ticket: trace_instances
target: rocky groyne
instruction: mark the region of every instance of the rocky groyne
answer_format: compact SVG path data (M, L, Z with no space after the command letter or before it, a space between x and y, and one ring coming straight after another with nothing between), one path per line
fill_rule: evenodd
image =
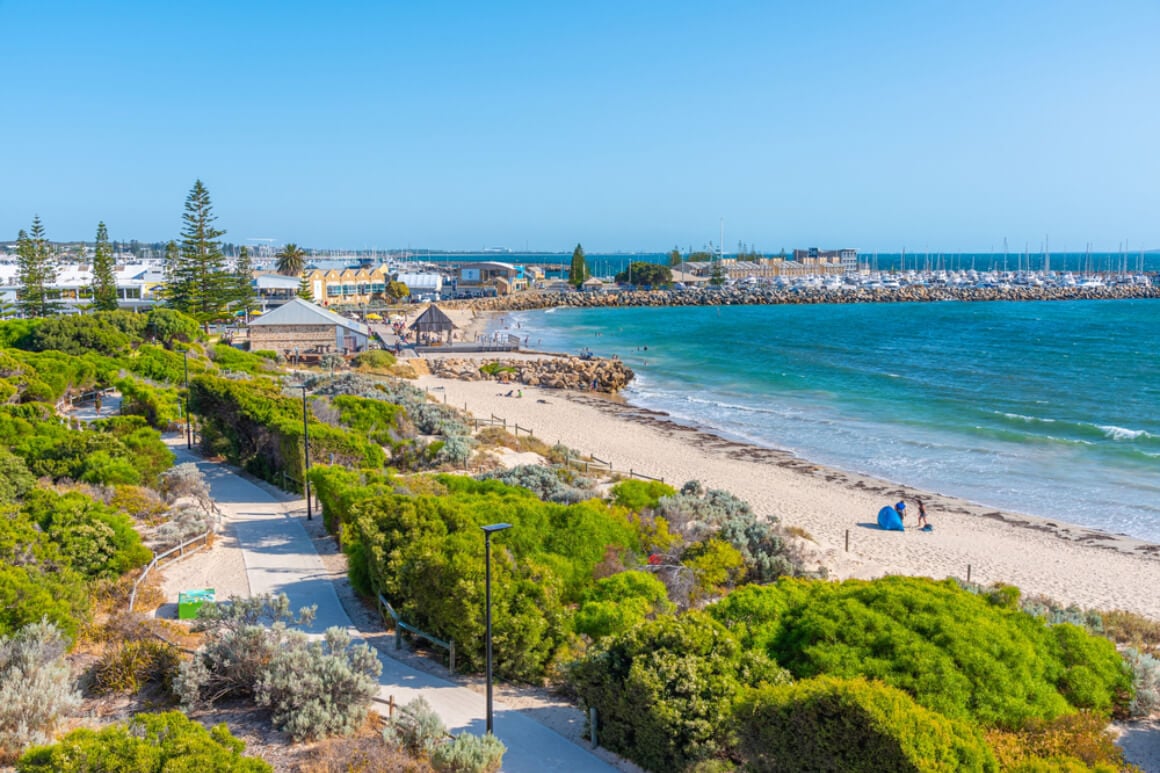
M615 307L730 305L821 304L956 301L988 301L1097 300L1143 298L1160 298L1160 285L1122 285L1095 287L1015 286L1009 288L995 287L948 287L915 285L896 288L847 288L837 289L802 287L793 288L749 287L705 288L678 290L635 290L615 292L554 292L528 291L500 297L454 301L446 305L483 311L517 311L562 306L591 308Z
M501 359L449 358L428 360L427 365L433 376L471 381L493 380L505 384L614 393L625 387L634 376L633 371L618 359L567 357L533 359Z

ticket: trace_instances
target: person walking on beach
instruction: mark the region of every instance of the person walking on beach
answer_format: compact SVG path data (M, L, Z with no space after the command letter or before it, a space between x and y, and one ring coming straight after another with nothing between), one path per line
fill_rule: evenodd
M921 498L916 498L915 502L916 502L918 509L918 516L917 525L919 529L929 526L927 519L927 516L924 504Z

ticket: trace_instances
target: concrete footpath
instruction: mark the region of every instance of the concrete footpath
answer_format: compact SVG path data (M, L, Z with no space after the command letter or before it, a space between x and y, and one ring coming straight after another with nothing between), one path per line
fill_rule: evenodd
M293 609L316 604L318 616L307 630L317 634L334 625L348 630L356 641L361 637L346 613L301 520L305 511L305 500L283 500L242 476L226 464L206 461L185 449L182 438L168 439L179 463L194 462L204 474L214 498L231 525L242 551L252 594L286 593ZM494 732L508 748L502 769L511 773L538 773L542 771L617 771L613 766L524 714L496 702L494 706ZM466 688L412 668L389 657L381 657L380 697L385 700L392 695L402 705L421 695L441 717L451 732L485 732L485 698Z

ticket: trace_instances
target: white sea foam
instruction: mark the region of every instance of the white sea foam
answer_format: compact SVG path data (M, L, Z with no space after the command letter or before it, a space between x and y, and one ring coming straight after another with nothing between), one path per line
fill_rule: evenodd
M1136 430L1109 425L1098 425L1099 429L1103 431L1108 437L1114 440L1134 440L1140 438L1150 438L1155 436L1144 430Z

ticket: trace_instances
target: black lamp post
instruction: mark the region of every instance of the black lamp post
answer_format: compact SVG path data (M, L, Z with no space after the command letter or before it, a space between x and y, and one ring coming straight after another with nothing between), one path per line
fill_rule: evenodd
M189 410L189 385L188 362L188 349L183 352L184 369L185 391L185 406L186 422L187 450L192 450L192 430L191 426L192 420Z
M305 469L304 476L304 489L306 498L307 510L307 520L312 520L312 507L310 485L308 474L310 470L310 458L308 424L307 387L305 383L295 386L302 389L304 444Z
M492 657L491 600L491 562L490 539L493 533L511 528L512 524L504 523L497 523L481 527L485 534L485 628L486 654L485 669L486 691L486 733L491 734L493 730L493 692Z

